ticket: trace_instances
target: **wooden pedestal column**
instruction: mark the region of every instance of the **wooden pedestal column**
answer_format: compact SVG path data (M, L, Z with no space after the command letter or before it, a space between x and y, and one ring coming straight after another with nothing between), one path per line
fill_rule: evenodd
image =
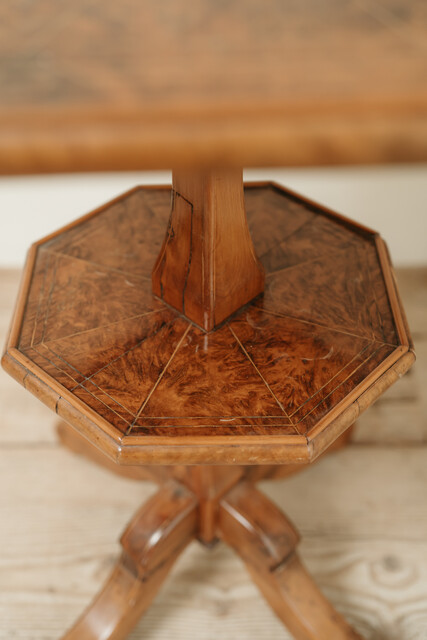
M256 256L248 228L244 204L242 170L207 170L189 172L179 171L173 173L171 214L164 243L153 270L152 279L154 293L206 331L210 331L242 306L264 290L264 270Z

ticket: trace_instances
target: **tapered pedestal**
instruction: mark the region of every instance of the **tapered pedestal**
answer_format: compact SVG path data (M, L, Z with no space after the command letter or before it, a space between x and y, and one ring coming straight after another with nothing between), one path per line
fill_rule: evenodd
M212 170L210 171L174 172L173 178L171 210L166 237L154 267L152 276L154 293L208 333L264 290L265 272L256 255L249 231L245 211L242 170Z

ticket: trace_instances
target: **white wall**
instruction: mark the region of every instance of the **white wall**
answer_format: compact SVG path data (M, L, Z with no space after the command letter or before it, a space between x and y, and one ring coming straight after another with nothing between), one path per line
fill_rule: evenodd
M427 165L400 166L351 168L249 170L245 172L245 179L273 179L313 199L380 231L388 243L395 265L427 264ZM0 178L0 267L19 266L23 263L26 250L31 243L137 184L170 182L170 172L140 173L80 174L51 176L7 177Z

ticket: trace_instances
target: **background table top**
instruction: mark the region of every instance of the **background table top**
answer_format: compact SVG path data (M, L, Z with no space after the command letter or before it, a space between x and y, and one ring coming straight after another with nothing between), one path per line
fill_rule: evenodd
M8 0L0 6L0 172L5 173L82 170L166 168L185 164L304 165L362 162L427 160L427 6L424 0L286 0L231 0L224 2L209 0L190 4L180 0L145 1L79 0L69 3L46 0L35 3Z

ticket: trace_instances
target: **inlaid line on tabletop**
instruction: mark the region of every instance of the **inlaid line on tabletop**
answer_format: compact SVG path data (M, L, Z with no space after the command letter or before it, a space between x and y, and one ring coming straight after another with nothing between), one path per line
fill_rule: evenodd
M144 198L147 194L147 188L150 192L155 191L171 191L171 185L161 184L156 185L138 185L106 203L94 211L89 212L83 216L83 219L74 221L67 225L65 229L52 234L48 236L48 244L41 249L44 251L55 251L49 249L49 244L53 243L59 236L63 237L67 234L71 234L71 239L62 248L64 252L75 245L78 240L74 232L81 233L80 226L83 230L85 226L89 225L99 217L104 215L105 213L124 201L131 200L137 196L143 200L143 206L145 210L152 214L153 218L158 222L163 221L149 203ZM92 229L91 234L86 234L86 238L96 233L96 229ZM116 214L120 214L119 210ZM62 254L62 251L57 253Z
M48 248L43 250L53 255L70 260L74 260L85 263L98 269L103 269L110 272L117 273L123 276L139 279L146 281L151 281L151 276L146 276L139 274L129 273L111 266L85 259L74 255L70 255L66 253L57 252Z
M317 255L316 257L312 258L293 264L271 271L266 272L266 279L270 279L275 277L277 275L290 270L315 262L325 256L329 256L333 254L331 252L327 253L326 252Z
M103 401L92 393L89 388L84 386L85 382L90 382L93 387L109 398L119 407L123 409L133 417L136 415L101 388L66 361L50 349L46 347L59 358L68 366L79 374L84 379L83 382L79 382L72 377L68 372L62 369L45 355L41 353L34 347L35 351L43 358L47 360L54 367L73 381L76 385L69 391L72 393L79 388L86 390L92 397L100 402L108 409L121 418L123 417L115 412L114 409L105 404ZM122 419L130 425L131 423L124 418Z
M105 368L139 346L144 340L139 343L116 358L94 373L89 377L86 376L70 363L54 351L46 344L44 344L49 351L65 364L69 368L77 373L83 378L83 382L79 382L72 377L68 372L60 368L56 363L51 360L44 354L40 353L36 347L33 347L38 354L58 370L75 382L75 386L69 391L72 393L79 387L83 386L84 383L89 382L102 393L112 399L116 404L124 409L133 416L136 415L127 408L123 406L106 392L92 381L91 377L96 375Z
M51 288L50 286L49 296L46 304L46 308L43 325L42 340L43 341L47 327L47 324L49 316L51 302L53 294L55 288L56 278L58 263L58 258L56 256L53 270Z
M287 413L284 408L282 404L278 399L273 391L270 386L262 375L247 351L243 345L230 325L227 325L237 343L261 379L283 413L289 420L290 424L295 430L299 435L301 435L298 430L295 426Z
M171 210L171 202L172 184L158 184L160 185L140 185L136 187L137 191L132 195L146 196L148 191L144 190L149 186L154 191L160 191L163 193L169 192L169 196L170 200L167 204L169 214ZM154 208L149 204L145 198L141 198L144 200L143 206L150 213L157 222L163 222L164 221L163 217L159 217ZM166 209L166 202L165 204L165 211Z
M305 227L311 225L316 219L316 214L310 210L312 217L304 221L300 226L295 229L290 233L284 236L269 247L259 258L261 263L265 257L272 251L278 247L283 243L291 239L295 235L301 231ZM269 274L274 272L268 272Z
M67 361L60 355L55 352L51 347L46 344L46 349L47 349L55 356L60 360L68 367L72 370L79 374L85 381L89 379L83 374L75 367ZM76 387L75 387L70 391L74 391L75 388L81 384L76 381ZM54 364L58 370L63 371L59 367L52 362L52 364ZM64 373L66 373L65 370ZM39 354L42 355L44 354Z
M287 415L282 416L272 415L267 415L263 414L262 416L258 415L250 415L240 414L238 415L213 415L205 416L207 415L197 416L192 415L190 416L148 416L149 419L163 420L178 419L200 419L213 418L218 419L225 422L229 422L235 419L242 418L254 418L254 419L262 417L263 418L277 419L284 418L289 419Z
M59 371L68 377L76 383L75 387L69 393L73 393L76 389L81 388L86 391L96 400L100 402L103 406L125 422L129 425L131 424L129 421L120 414L119 414L111 407L104 402L99 398L93 394L90 390L83 386L83 383L79 383L73 378L65 371L61 369L52 361L43 354L41 354L34 346L34 350L39 354L39 356L46 360L54 367ZM91 384L105 395L109 397L116 405L123 409L128 413L134 416L127 408L123 406L113 398L112 398L101 389L91 382ZM74 370L85 378L78 370L74 368ZM58 398L57 405L60 398L59 396ZM84 381L86 382L86 378Z
M78 381L73 378L68 372L62 369L54 362L44 354L39 351L37 347L41 345L37 345L32 347L40 357L46 360L59 371L65 375L72 380L75 384L75 388L79 385ZM65 364L75 371L84 378L83 374L80 373L77 369L73 367L63 359L61 359ZM50 351L49 347L45 347ZM56 355L53 351L54 355Z
M305 203L305 210L309 211L312 217L306 220L289 234L285 236L270 246L259 258L261 262L270 253L284 243L292 240L292 237L298 234L306 227L316 224L320 218L330 221L332 218L335 223L340 223L340 220L325 214L325 212L315 210L315 207L308 207L307 203ZM304 260L288 267L266 272L267 277L296 266L311 262L324 256L332 255L325 250L321 250L315 257L308 260ZM356 247L360 244L356 241L359 235L355 234L355 238L349 238L344 248L348 246ZM297 204L301 204L299 200L295 199L291 200ZM336 252L343 251L343 246L339 249L336 249ZM348 231L348 227L344 224L341 225Z
M377 310L377 316L379 311L376 298L373 289L372 282L369 276L369 270L366 269L365 265L367 256L368 248L365 244L362 247L358 246L355 247L356 254L358 257L359 265L358 265L364 279L368 284L369 290L370 288L371 299L374 303ZM368 320L369 326L371 330L373 340L375 341L375 329L372 321L371 314L368 314ZM362 249L364 254L365 260L361 260L361 256L359 254L360 249ZM383 341L385 337L384 332L380 328Z
M208 421L196 425L183 422L181 423L176 423L167 425L149 424L145 425L136 424L132 426L132 429L148 432L151 430L155 430L159 432L163 430L177 433L182 429L189 431L193 430L216 429L220 430L220 429L228 427L228 425L222 424L214 424ZM295 429L294 425L277 423L268 425L265 427L261 427L265 430L277 430L274 435L278 435L277 432L285 427L294 429L294 433L279 433L280 437L292 436L296 435L301 436L301 434ZM259 436L259 426L236 422L232 425L232 429L249 432L249 435ZM134 431L130 431L124 435L132 435L134 437L138 437L138 432L136 436ZM224 436L233 436L233 433L229 433Z
M67 339L103 329L109 328L124 322L141 318L164 311L160 308L143 313L121 319L104 325L100 325L95 327L64 336L59 339ZM52 338L52 339L38 343L43 345L49 348L48 345L57 341L58 342L58 338Z
M366 267L369 247L372 251L373 248L376 254L375 246L366 244L360 245L358 242L354 247L358 260L358 269L365 282L367 282L369 287L372 301L375 305L377 310L377 317L381 317L379 310L378 304L369 271ZM376 331L372 322L371 314L368 314L368 321L372 334L373 341L377 341ZM385 341L385 336L381 325L379 328L380 329L383 342ZM361 250L363 252L363 256L359 255ZM365 295L365 302L369 301Z
M33 329L31 341L30 346L33 346L34 342L35 334L38 326L38 322L41 308L42 300L44 296L48 274L48 265L50 261L50 257L49 256L48 263L44 268L43 281L37 302L37 310L35 314ZM32 281L34 277L34 272L36 268L37 264L37 257L34 264L34 269L32 277ZM28 306L28 299L27 304Z
M297 424L303 421L318 407L325 401L326 401L328 397L338 389L358 371L362 367L372 358L376 355L383 345L382 345L377 349L357 367L332 391L323 398L317 405L312 408L309 412L299 419Z
M300 322L325 329L329 331L339 333L367 341L371 340L371 342L377 341L363 335L358 334L353 332L325 324L304 319L287 314L278 312L262 307L262 312L271 315L282 318ZM395 347L398 346L391 343L385 342L382 344L389 346ZM251 304L250 306L258 311L261 308Z
M129 413L133 418L137 418L136 414L113 397L104 389L95 383L91 379L86 377L74 367L61 358L61 360L82 376L84 382L79 382L62 369L45 355L41 353L34 347L35 351L44 359L45 359L59 371L75 382L75 386L71 389L71 393L80 388L87 391L95 399L100 401L106 408L110 409L115 413L114 409L105 404L102 400L91 391L89 387L84 386L88 381L94 388L107 397L119 407ZM276 419L280 417L273 415L248 415L238 414L240 415L227 416L227 421L242 419L254 419L267 418ZM176 419L176 416L149 416L154 420L165 420ZM205 420L207 416L196 416L192 415L181 418L185 420L189 418L193 420L196 419ZM218 421L225 420L222 414L217 416L209 416L209 419L218 419ZM169 425L164 426L156 424L156 428L168 428ZM289 426L293 426L286 414L284 416L288 422ZM124 418L123 419L130 425L129 421ZM194 425L185 425L189 428ZM195 428L201 426L195 424ZM232 424L233 427L240 425ZM124 417L120 415L119 417Z
M96 384L67 362L62 357L61 360L80 375L84 379L83 382L77 382L68 372L63 370L54 362L44 354L40 353L36 347L33 347L40 357L47 361L54 367L73 381L75 385L71 391L71 393L80 388L86 391L96 400L102 404L125 422L131 426L130 422L108 405L91 391L89 387L84 386L86 382L90 382L90 384L102 394L106 396L119 407L124 410L134 418L137 418L136 414L127 407L114 398L101 387ZM258 416L237 415L233 416L227 416L227 420L252 419L267 418L276 419L279 417L262 415ZM178 416L149 416L153 420L167 420L176 419ZM206 416L186 416L181 419L184 420L190 418L192 420L206 420ZM217 419L220 421L225 418L222 414L221 416L209 416L209 419ZM156 429L164 429L170 428L170 425L156 425ZM286 414L285 417L288 425L293 426ZM243 426L247 426L234 423L232 427ZM194 426L186 424L186 428L191 428ZM202 425L194 425L195 429Z
M83 385L83 383L79 383L73 390L73 391L79 388L83 390L88 392L90 396L91 396L97 401L101 403L104 407L110 411L119 418L123 420L129 427L133 424L122 415L118 413L110 406L105 403L101 398L97 396L88 388ZM133 418L134 414L132 413L125 407L113 398L104 392L101 392L108 397L119 407L123 409L128 413L130 413ZM96 385L92 385L96 388L101 391Z
M85 382L89 382L93 387L114 402L118 406L123 409L130 414L132 418L135 418L135 413L131 411L126 407L120 403L117 399L113 398L110 394L101 388L97 385L91 380L85 380ZM84 386L83 387L84 383L78 383L78 386L86 390L90 393L95 397L93 393L92 394L88 386ZM130 424L132 423L125 420Z
M74 392L77 388L81 388L87 391L94 399L98 400L107 408L117 415L122 418L122 416L116 413L112 408L107 405L91 391L89 387L83 386L87 381L102 394L106 396L119 407L136 419L131 425L127 419L123 418L130 426L136 426L134 424L140 415L136 414L114 398L106 391L100 387L57 354L47 347L51 351L67 365L79 374L85 380L79 383L66 372L59 367L46 356L35 349L40 356L45 359L57 369L76 383L71 392ZM319 393L350 364L374 343L371 342L357 354L339 371L318 390L303 403L296 408L292 414L288 415L281 405L269 386L252 361L251 362L283 412L286 418L289 422L289 426L295 426L290 419ZM375 355L382 346L393 346L379 343L380 346L345 378L342 382L335 387L323 398L306 414L299 419L299 423L309 415L356 372L362 366L372 357ZM277 418L277 416L249 416L239 415L226 417L234 419L253 418ZM152 416L153 419L170 419L174 416L167 417L161 416ZM207 416L187 416L192 419L205 419ZM224 416L210 416L210 418L216 418L220 419ZM151 396L155 388L153 388L148 396ZM121 359L120 356L111 362ZM165 428L160 425L155 425L159 428ZM160 380L157 380L156 387ZM166 364L169 366L170 361Z
M187 335L190 330L193 326L192 323L188 323L188 325L175 348L172 354L159 376L137 413L135 419L129 429L125 434L128 435L143 411L167 370L174 357Z
M385 344L386 344L385 339L384 327L382 321L382 316L375 289L372 279L371 274L371 270L366 268L367 259L363 263L371 291L376 308L377 312L377 316L379 320L378 325L382 335ZM387 296L387 300L394 329L398 340L397 332L394 320L394 316L391 311L391 307L390 300L388 294L388 292L385 288ZM385 283L380 263L378 267L381 272L381 277ZM368 255L368 247L365 246L364 249L366 258ZM378 256L377 252L375 250L375 256L378 263L379 263ZM394 344L390 344L390 346L398 346Z
M171 216L173 211L175 194L187 203L190 207L190 243L188 261L187 270L185 275L184 284L182 292L182 301L181 306L183 315L185 315L185 294L186 292L193 254L193 229L194 211L194 207L192 203L178 192L173 189L173 199L172 203ZM215 289L211 287L215 285L215 271L213 271L213 283L210 283L211 291L210 295L212 296ZM162 288L162 298L163 296L163 284L161 284ZM161 255L164 255L166 251L166 244L165 246L165 252ZM215 225L215 216L213 219Z
M137 348L150 337L151 337L157 333L156 331L155 333L151 334L140 341L132 347L125 351L115 358L110 361L94 372L90 376L86 376L59 354L54 351L50 346L54 340L47 343L43 343L48 350L65 364L81 376L85 381L89 381L96 386L92 381L91 378L95 376L109 366L120 359L125 356L132 351ZM76 386L80 386L80 383L77 383ZM70 390L74 392L74 388ZM61 370L58 366L58 370Z
M77 369L72 365L66 361L63 357L58 354L46 343L45 346L56 356L78 373L87 381L91 381L92 382L91 378L95 376L115 362L119 360L143 344L147 339L151 338L157 334L163 327L159 327L158 329L141 340L133 346L128 349L104 365L99 369L94 372L89 376L86 376ZM168 322L162 326L167 326L174 322L175 318ZM162 312L162 309L158 310ZM50 344L55 341L51 341ZM128 320L127 318L124 320Z
M333 250L323 250L315 255L314 257L286 266L274 270L270 270L266 272L266 277L269 278L282 273L282 272L290 270L304 265L309 264L318 260L325 257L330 257L335 254L341 255L350 247L356 250L359 248L359 244L353 241L348 241L346 245L340 247ZM263 257L269 254L272 249L270 249L264 253ZM276 244L273 248L281 245L284 241ZM296 233L301 229L299 229L293 233Z
M353 361L364 353L364 352L377 341L373 341L369 343L362 349L345 365L321 387L316 391L305 401L294 410L289 416L292 417L317 395L348 367ZM328 396L336 391L347 378L339 384L326 396L325 396L315 408L325 400ZM382 343L379 343L381 346L372 353L370 355L367 359L373 356L383 345ZM358 367L352 370L350 377L357 371ZM362 365L366 360L361 363Z
M44 345L48 350L68 367L83 378L83 382L79 382L58 366L43 354L36 350L42 358L43 357L59 371L60 371L76 383L70 392L74 392L79 387L89 390L82 385L88 382L99 391L110 399L121 408L135 418L135 423L139 416L119 402L103 389L93 382L92 378L109 366L137 348L147 340L157 334L161 327L158 330L138 342L138 343L107 363L89 376L85 375L51 348L51 344L56 341L50 341L50 344L44 342ZM190 323L180 341L178 347L192 325ZM155 388L165 372L164 369L155 385ZM149 397L154 392L154 387L150 392ZM170 364L171 358L166 365L167 368ZM174 319L167 323L168 324L174 323ZM175 356L176 348L171 357ZM91 394L95 399L96 397L92 392ZM145 407L145 402L141 410Z
M286 415L272 416L261 415L253 416L242 415L234 416L192 416L154 416L150 415L148 416L140 415L138 420L144 420L148 423L151 421L161 421L167 424L158 424L154 425L156 429L172 428L183 426L187 428L197 428L205 426L213 427L212 421L217 421L216 426L233 428L237 427L252 428L260 426L246 423L239 424L238 420L249 420L253 419L260 420L273 420L272 424L262 425L269 427L294 427ZM135 424L135 428L148 428L153 425L145 424ZM194 420L205 421L206 425L200 424L193 424ZM166 423L168 421L173 421L173 423Z

